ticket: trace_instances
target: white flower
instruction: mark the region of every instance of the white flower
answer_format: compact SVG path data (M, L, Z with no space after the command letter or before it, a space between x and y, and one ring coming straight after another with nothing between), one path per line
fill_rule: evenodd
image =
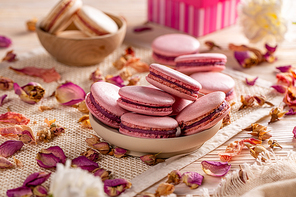
M65 165L58 163L56 173L53 175L50 186L50 193L55 197L106 197L103 189L103 184L100 178L96 177L85 170L78 168L70 168L71 162L70 160L67 160Z
M250 41L255 43L261 41L266 41L270 40L278 42L282 41L287 30L286 22L281 13L282 5L282 0L242 0L239 9L239 19L241 24L243 28L243 31L245 35Z

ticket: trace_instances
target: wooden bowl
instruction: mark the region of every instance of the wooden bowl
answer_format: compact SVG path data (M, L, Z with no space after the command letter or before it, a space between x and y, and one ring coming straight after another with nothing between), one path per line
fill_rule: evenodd
M93 37L86 37L80 36L76 38L71 38L54 35L44 31L40 27L40 21L36 26L36 31L39 39L42 45L47 51L51 55L58 61L64 64L71 66L88 66L100 63L110 54L121 45L126 33L126 22L122 18L106 13L110 17L117 23L119 29L116 33Z

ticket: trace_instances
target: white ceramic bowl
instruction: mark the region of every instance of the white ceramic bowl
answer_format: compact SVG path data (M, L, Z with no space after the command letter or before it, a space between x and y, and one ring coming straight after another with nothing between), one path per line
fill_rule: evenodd
M118 130L110 127L104 124L97 119L90 113L89 116L91 125L96 133L105 140L111 144L125 149L129 150L128 154L134 156L140 156L150 154L154 154L161 153L157 156L160 158L165 158L181 154L189 153L197 149L205 142L215 135L218 131L222 123L222 120L214 126L209 129L203 131L192 135L172 138L153 139L145 138L141 138L133 137L121 134Z

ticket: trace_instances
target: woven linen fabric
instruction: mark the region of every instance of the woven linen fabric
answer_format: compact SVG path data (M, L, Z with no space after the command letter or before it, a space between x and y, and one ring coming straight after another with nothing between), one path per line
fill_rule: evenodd
M64 150L65 154L69 159L73 159L77 157L88 148L85 139L93 134L96 134L94 130L82 128L77 122L83 114L73 107L63 106L56 101L55 97L50 97L58 85L66 81L70 81L78 85L84 89L86 93L90 91L90 87L92 83L89 79L89 75L99 67L102 72L103 76L110 74L116 75L120 72L111 64L125 52L126 45L123 45L109 56L101 63L97 65L86 67L72 67L59 63L42 49L35 50L30 53L20 56L18 61L11 63L4 62L0 63L0 75L10 78L21 86L33 81L41 84L46 91L45 97L39 103L32 105L25 103L15 94L13 90L5 91L0 91L0 95L8 94L7 102L0 109L0 114L7 113L7 106L14 112L22 113L31 120L29 125L33 130L35 134L45 125L44 118L51 120L56 118L56 122L66 128L65 134L57 137L52 141L48 143L38 143L38 145L26 145L18 152L14 156L23 162L24 166L21 168L15 168L0 171L0 196L5 196L7 190L13 188L20 187L28 175L39 171L54 172L54 170L47 170L39 167L35 159L37 152L51 146L59 146ZM129 180L136 186L131 188L130 193L126 196L131 196L145 189L166 176L168 170L184 167L195 161L203 155L217 147L219 143L208 146L209 148L199 156L190 155L179 158L173 158L167 162L150 167L145 164L137 157L128 156L120 159L108 155L101 158L98 162L99 166L107 170L111 171L112 178L124 178ZM236 82L235 91L237 96L234 102L236 102L232 108L232 112L231 121L235 123L237 120L241 120L249 117L247 116L263 108L256 107L238 111L240 104L240 94L247 94L253 95L258 94L265 95L269 101L277 97L277 94L271 91L270 84L259 80L255 86L246 86L244 79L245 75L235 71L226 70L225 73L230 75ZM19 74L17 74L8 67L21 68L31 66L42 68L50 68L54 67L62 77L59 82L44 83L42 79ZM153 62L151 49L135 48L136 57L149 64ZM139 75L141 79L139 84L144 85L148 83L145 80L146 73L139 74L133 71L134 75ZM43 105L54 107L54 109L42 112L38 111L38 107ZM256 120L265 115L270 108L265 107L262 113L257 113ZM151 171L155 173L161 172L158 176L145 178L147 173ZM237 129L232 134L224 136L224 142L240 131ZM229 125L218 131L223 134L231 125ZM0 144L9 139L1 136L0 136ZM172 164L170 168L162 168L168 164ZM0 127L10 126L8 124L0 124ZM45 186L49 187L50 179L46 182ZM12 156L8 160L13 161Z

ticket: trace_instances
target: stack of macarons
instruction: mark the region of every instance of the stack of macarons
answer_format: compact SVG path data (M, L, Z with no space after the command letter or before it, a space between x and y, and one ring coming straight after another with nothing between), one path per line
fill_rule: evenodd
M58 2L45 18L41 21L40 26L43 30L52 34L57 34L55 35L62 34L63 36L63 31L69 26L72 21L80 31L74 31L73 35L78 37L93 36L98 36L115 33L119 29L115 21L107 15L101 11L93 7L87 5L83 5L82 0L62 0ZM67 35L69 35L69 32L67 32Z

